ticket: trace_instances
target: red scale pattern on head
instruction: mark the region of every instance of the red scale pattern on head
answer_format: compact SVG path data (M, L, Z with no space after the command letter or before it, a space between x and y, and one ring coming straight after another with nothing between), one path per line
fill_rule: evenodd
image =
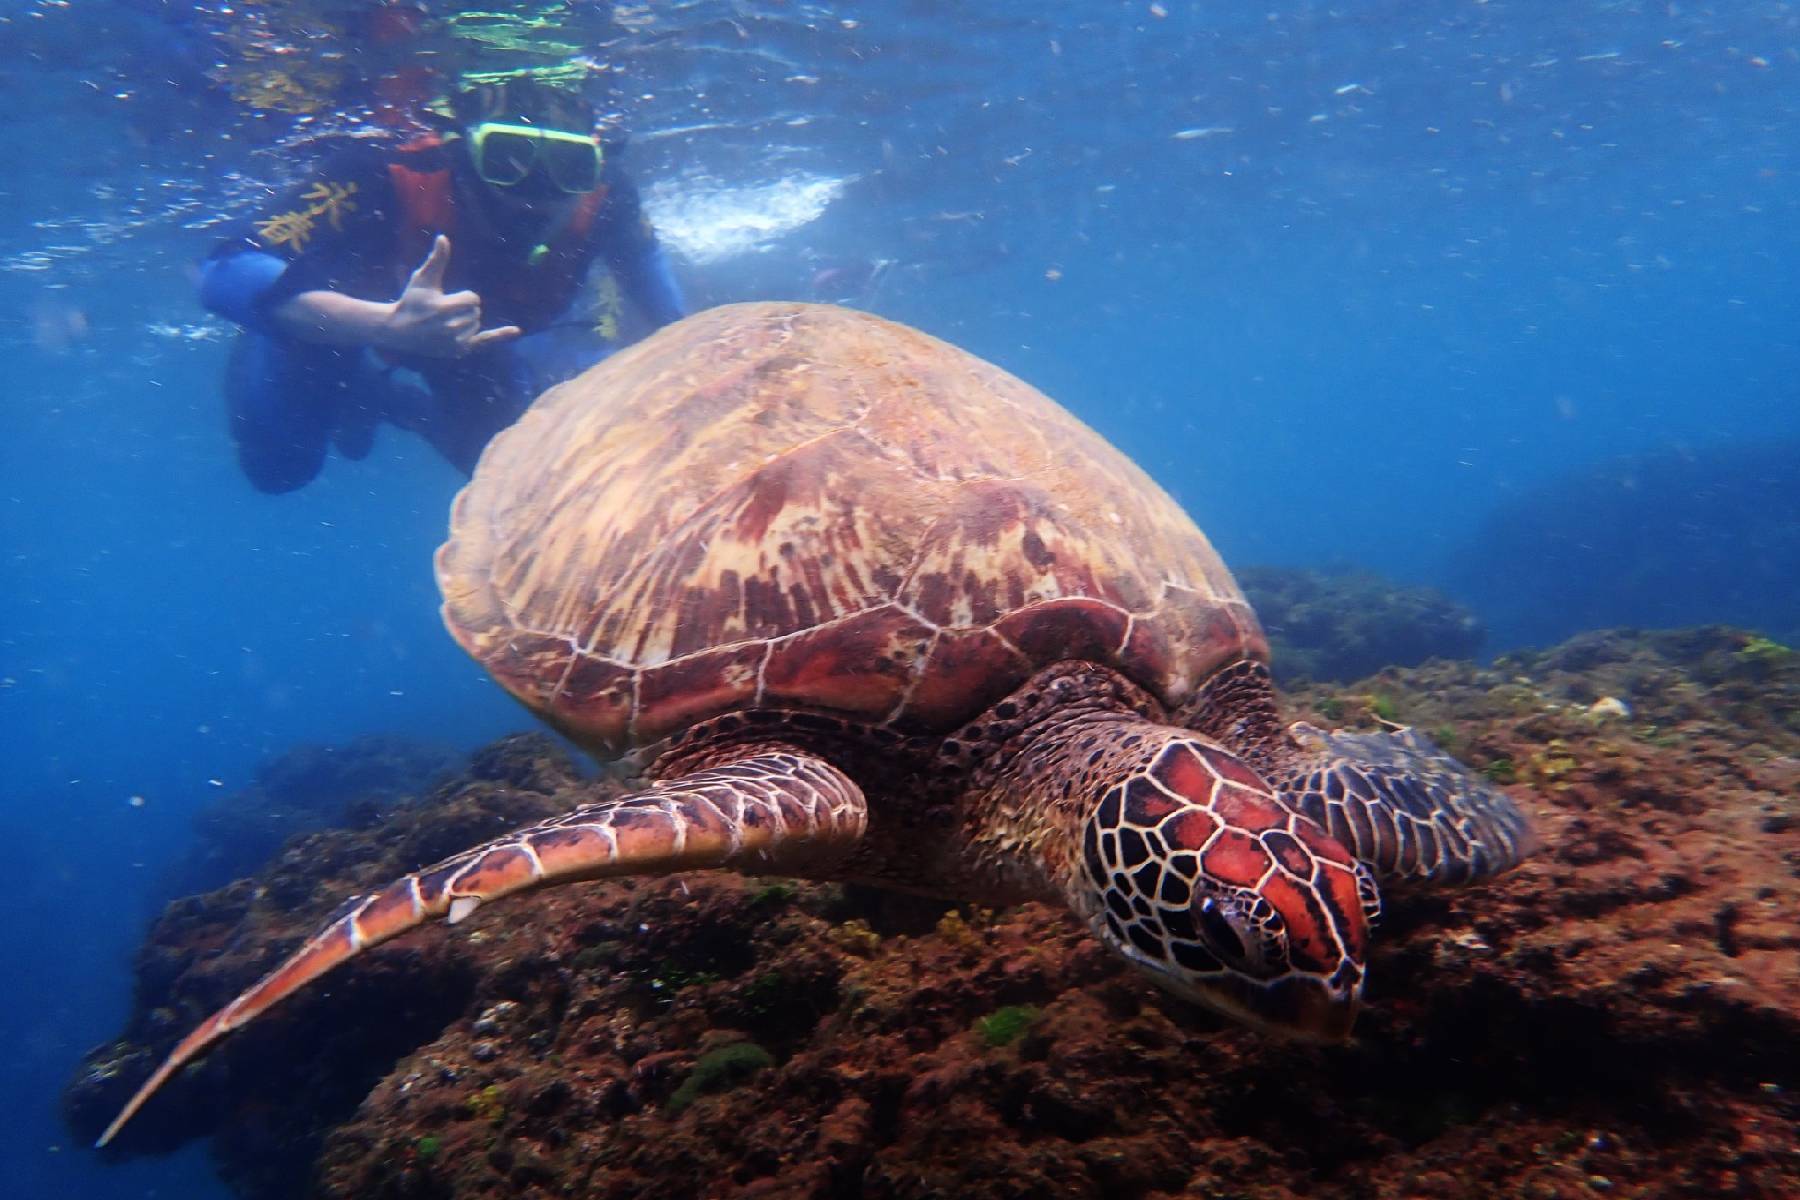
M1194 750L1205 762L1208 768L1225 780L1256 791L1268 791L1268 785L1260 776L1241 760L1224 751L1209 746L1194 746Z
M1261 894L1282 916L1286 925L1290 960L1297 969L1327 974L1339 965L1341 954L1327 914L1323 911L1313 893L1278 873L1262 887Z
M1215 793L1214 810L1226 824L1251 832L1261 832L1266 830L1283 828L1290 822L1287 813L1261 794L1235 785L1221 784Z
M1358 889L1358 878L1354 869L1326 864L1321 871L1317 884L1325 893L1326 901L1339 915L1340 928L1351 929L1360 928L1366 924L1363 902Z
M1208 770L1189 742L1181 741L1171 744L1159 757L1150 772L1166 789L1199 804L1211 806L1214 788L1218 783L1218 775Z
M1252 888L1268 873L1272 863L1271 858L1256 839L1227 827L1201 858L1202 871L1225 885Z
M1197 850L1219 829L1219 822L1209 813L1201 809L1193 808L1168 819L1161 829L1163 838L1169 845L1186 850Z
M1126 821L1141 826L1153 826L1163 819L1188 807L1159 787L1149 777L1137 776L1131 780L1125 791L1124 817Z
M1278 836L1265 840L1265 846L1269 848L1284 869L1303 880L1312 878L1315 863L1297 841Z

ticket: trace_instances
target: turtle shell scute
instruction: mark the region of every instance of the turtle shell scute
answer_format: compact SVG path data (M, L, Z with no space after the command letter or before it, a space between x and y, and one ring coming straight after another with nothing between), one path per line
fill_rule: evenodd
M452 510L451 536L436 556L445 622L455 638L515 696L573 739L602 754L619 754L730 711L809 710L911 734L955 729L1047 664L1072 657L1109 664L1172 704L1225 661L1267 657L1262 633L1227 569L1181 508L1138 467L1053 401L997 367L908 327L833 306L760 303L715 308L667 328L542 396L515 426L494 439Z

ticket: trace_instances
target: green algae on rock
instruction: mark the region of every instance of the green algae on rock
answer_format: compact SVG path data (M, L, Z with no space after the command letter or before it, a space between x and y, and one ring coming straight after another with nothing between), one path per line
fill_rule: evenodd
M669 1098L664 1108L672 1116L679 1114L701 1096L725 1090L774 1065L775 1060L767 1050L751 1042L736 1042L718 1048L701 1057L678 1089Z
M995 1048L1007 1046L1018 1040L1037 1020L1040 1011L1030 1005L1008 1005L981 1019L975 1027L988 1046Z

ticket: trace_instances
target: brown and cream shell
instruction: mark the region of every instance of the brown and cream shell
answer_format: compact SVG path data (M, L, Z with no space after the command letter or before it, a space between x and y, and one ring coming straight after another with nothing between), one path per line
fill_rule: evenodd
M1266 657L1266 641L1240 591L1205 536L1148 474L1065 410L1011 374L921 332L860 312L815 304L755 303L714 308L667 328L548 393L491 444L454 507L450 537L435 560L450 633L529 708L594 752L616 755L728 710L810 709L909 732L951 731L1052 661L1078 659L1110 665L1173 705L1223 662Z

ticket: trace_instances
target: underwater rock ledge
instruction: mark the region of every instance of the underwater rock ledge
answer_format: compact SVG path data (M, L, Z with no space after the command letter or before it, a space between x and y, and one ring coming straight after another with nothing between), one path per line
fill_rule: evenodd
M1289 693L1290 712L1324 724L1414 723L1517 795L1535 817L1545 848L1517 872L1469 891L1390 897L1355 1043L1327 1049L1268 1040L1162 996L1119 966L1066 916L1036 905L998 913L837 887L712 875L570 887L494 905L453 930L439 923L365 957L276 1009L174 1080L121 1136L118 1153L154 1153L208 1135L224 1176L247 1198L704 1197L1522 1197L1783 1196L1800 1189L1800 654L1743 632L1714 628L1666 633L1602 632L1486 667L1447 662ZM583 780L549 739L522 735L479 753L466 773L371 828L305 836L256 878L169 906L139 954L137 1003L121 1040L89 1055L64 1097L70 1125L90 1140L170 1043L309 933L347 895L513 825L560 811L610 785Z
M1275 678L1284 686L1307 681L1348 682L1390 666L1416 666L1432 658L1458 659L1475 657L1485 640L1485 630L1473 612L1431 587L1397 583L1369 570L1353 569L1332 571L1251 565L1234 572L1270 640Z

